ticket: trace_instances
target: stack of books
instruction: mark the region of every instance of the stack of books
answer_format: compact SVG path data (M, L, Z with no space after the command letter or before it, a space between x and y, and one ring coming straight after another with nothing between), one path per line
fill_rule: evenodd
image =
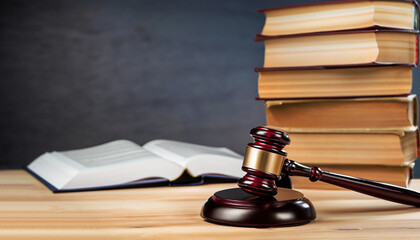
M267 125L281 128L287 131L291 139L291 144L285 148L289 158L304 164L320 166L323 170L404 186L408 186L414 164L418 156L417 100L415 95L410 95L412 80L411 68L418 66L418 4L414 1L380 1L354 0L281 7L259 10L266 15L266 21L262 33L257 35L257 40L265 43L264 67L256 69L259 74L258 86L259 98L265 101ZM303 178L292 177L293 186L297 188L338 188L327 184L315 184Z

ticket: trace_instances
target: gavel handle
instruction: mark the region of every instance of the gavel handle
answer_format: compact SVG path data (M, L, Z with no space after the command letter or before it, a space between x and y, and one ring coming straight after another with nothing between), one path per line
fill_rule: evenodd
M391 201L404 204L420 207L420 193L409 189L398 186L349 176L323 171L317 167L309 167L288 159L286 159L283 168L283 173L292 176L300 176L309 177L310 180L314 182L319 180L328 183L355 191L372 196Z

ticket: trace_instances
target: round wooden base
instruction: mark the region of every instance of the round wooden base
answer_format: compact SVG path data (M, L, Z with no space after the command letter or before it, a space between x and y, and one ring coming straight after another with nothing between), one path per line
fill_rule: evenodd
M216 192L213 196L209 198L202 208L201 215L204 219L210 222L219 224L246 227L272 227L287 226L302 225L310 222L316 218L316 213L314 208L310 201L304 197L302 193L290 189L278 188L278 194L273 197L262 197L253 195L246 192L239 188L233 188Z

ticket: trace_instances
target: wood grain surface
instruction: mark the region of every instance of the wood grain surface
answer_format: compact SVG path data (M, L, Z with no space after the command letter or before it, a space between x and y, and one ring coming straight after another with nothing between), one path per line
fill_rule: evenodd
M340 191L322 190L300 190L312 201L317 211L318 218L312 223L302 226L283 228L270 228L266 229L244 228L216 225L203 221L199 214L202 204L216 191L236 186L233 184L219 184L183 187L163 187L54 194L26 172L19 170L0 171L0 239L163 239L338 239L420 239L420 209L381 200L344 190ZM413 183L415 189L420 190L420 180Z

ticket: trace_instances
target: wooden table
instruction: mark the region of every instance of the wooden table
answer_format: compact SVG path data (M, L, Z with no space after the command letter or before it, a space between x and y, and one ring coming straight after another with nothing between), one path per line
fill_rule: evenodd
M316 209L318 217L314 222L306 225L286 228L270 228L266 229L244 228L216 225L203 221L199 214L202 204L216 191L236 186L233 184L219 184L184 187L165 187L69 193L54 194L26 172L19 170L0 171L0 239L85 239L89 238L108 239L272 239L396 239L420 239L420 209L393 203L348 191L302 190L306 197L310 198ZM414 182L416 190L420 189L420 179Z

